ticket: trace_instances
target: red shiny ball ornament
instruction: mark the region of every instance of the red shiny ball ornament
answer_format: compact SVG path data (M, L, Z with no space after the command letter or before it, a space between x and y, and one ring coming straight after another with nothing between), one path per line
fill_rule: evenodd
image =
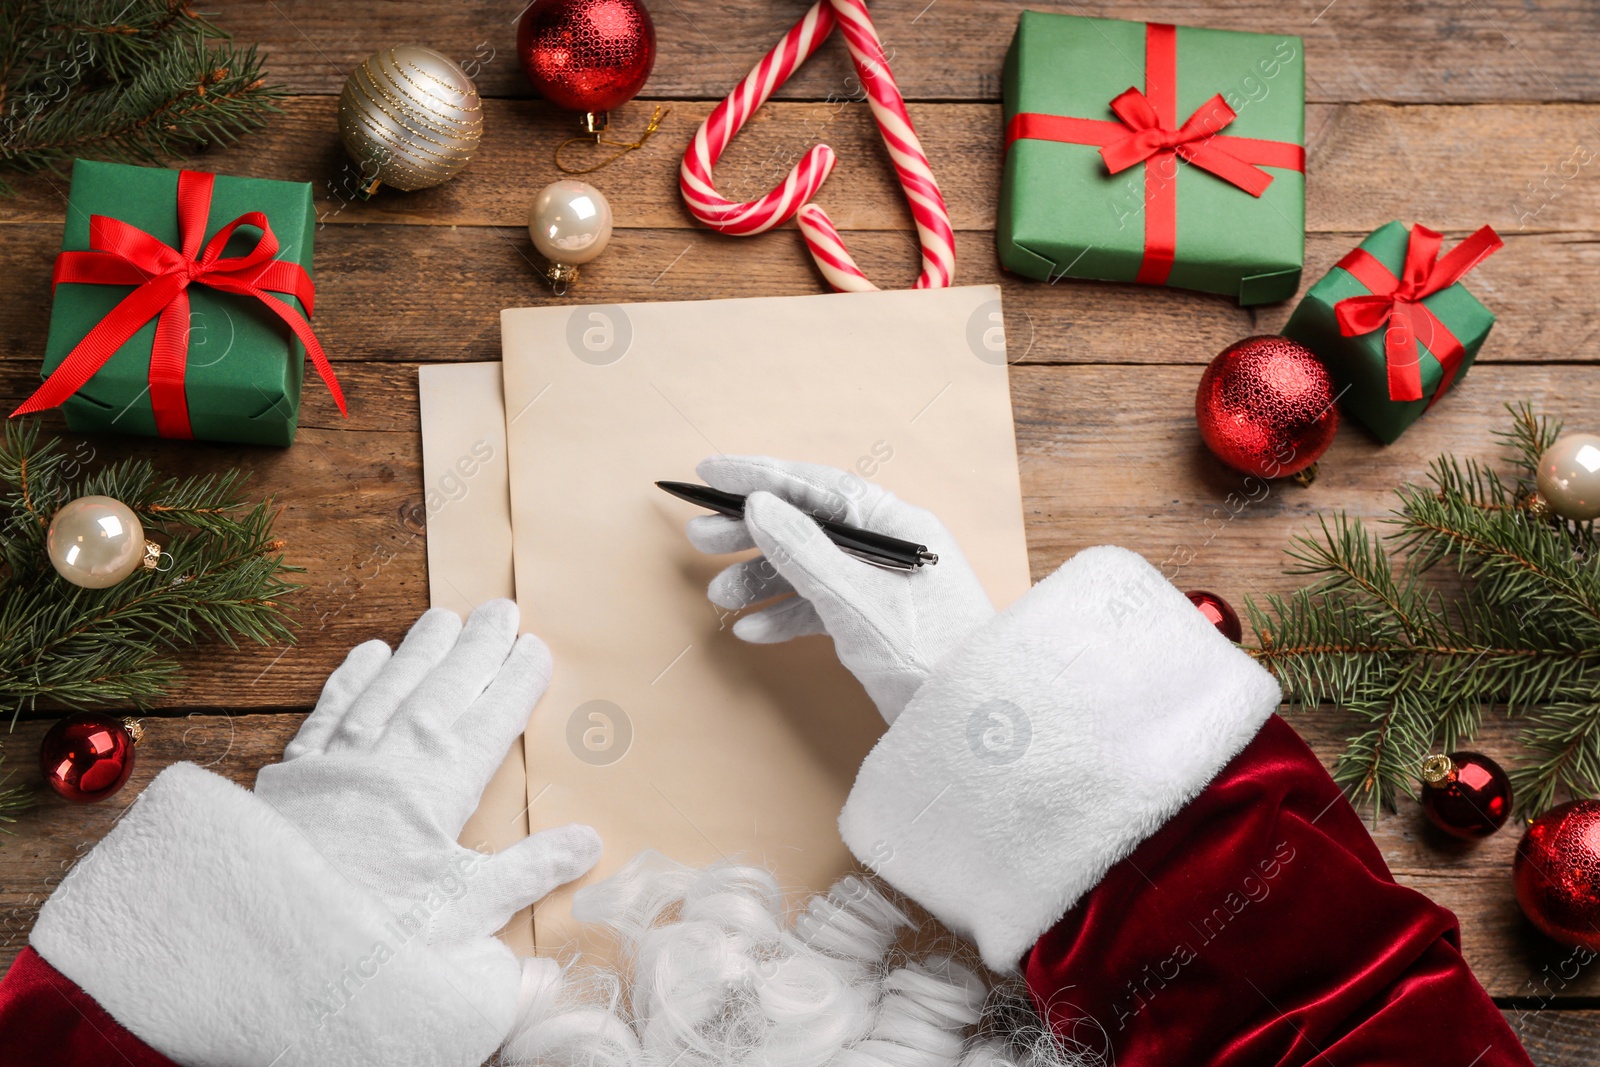
M1600 951L1600 800L1577 800L1555 807L1532 822L1517 849L1513 870L1516 897L1525 915L1541 932L1564 945Z
M79 712L58 721L45 735L40 747L40 767L45 780L56 794L74 803L91 803L112 796L126 783L135 763L135 738L123 721L96 712Z
M1242 640L1242 626L1239 618L1234 610L1222 597L1208 591L1196 590L1185 594L1201 613L1231 642L1238 643Z
M637 0L534 0L522 14L518 34L517 52L529 80L544 97L562 108L591 113L607 112L636 96L652 71L656 51L655 32L649 11Z
M1424 762L1422 773L1421 805L1430 821L1444 832L1462 839L1482 838L1494 833L1504 824L1512 809L1512 791L1508 776L1501 766L1489 757L1476 752L1460 751L1441 756L1431 756Z
M1196 398L1196 415L1202 439L1219 460L1239 470L1268 479L1294 475L1314 463L1330 445L1339 422L1332 379L1323 364L1305 347L1280 336L1255 336L1236 342L1215 357L1202 376Z

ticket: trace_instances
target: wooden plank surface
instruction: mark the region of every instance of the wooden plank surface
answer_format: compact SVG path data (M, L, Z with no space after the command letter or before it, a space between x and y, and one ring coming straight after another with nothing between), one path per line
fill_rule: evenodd
M1403 106L1358 103L1309 106L1307 113L1308 229L1313 232L1361 234L1393 218L1418 219L1439 230L1470 230L1488 222L1507 235L1584 227L1600 210L1599 104L1506 104ZM356 173L340 148L335 97L295 97L266 130L237 144L196 153L187 162L216 172L312 182L322 223L333 226L386 222L432 227L525 225L533 192L561 175L553 163L553 149L571 133L570 115L538 100L489 100L484 105L486 137L469 166L453 181L430 190L358 200L351 192ZM849 101L769 103L735 139L715 170L720 191L734 198L755 197L774 185L813 144L828 143L840 159L818 199L841 230L906 230L911 223L866 105ZM910 109L958 230L993 231L997 209L1002 145L1001 110L997 103L921 103ZM683 150L714 104L707 101L668 102L637 99L613 114L619 132L641 130L657 103L671 106L661 128L645 147L592 177L613 203L617 225L628 230L690 227L675 178ZM0 222L43 221L59 226L68 183L56 175L21 179L17 199L0 202Z
M317 332L334 361L495 360L499 354L499 308L561 303L541 280L543 265L520 227L327 226L317 240ZM1018 363L1206 364L1221 348L1243 336L1281 329L1294 303L1245 310L1211 294L1087 282L1043 284L998 269L991 235L971 230L957 235L960 283L1002 285L1011 357ZM583 268L573 299L603 304L745 295L796 295L817 292L816 275L797 232L744 240L687 229L619 230L606 256ZM1600 234L1588 230L1514 236L1474 274L1474 288L1501 316L1479 361L1566 363L1591 357L1588 347L1600 324ZM0 298L0 364L17 363L16 389L37 372L49 314L49 261L59 246L59 222L6 226L0 249L0 266L12 281ZM845 234L862 268L887 285L915 279L917 248L903 232L867 232ZM1306 288L1359 239L1359 234L1329 234L1308 237ZM229 323L194 320L206 344L226 345ZM317 412L327 397L319 384L308 387L307 409Z
M1396 217L1459 235L1490 222L1508 241L1470 282L1501 320L1467 381L1392 447L1381 447L1355 425L1342 430L1314 486L1282 485L1240 511L1227 503L1242 481L1206 455L1193 428L1193 392L1203 363L1236 338L1281 327L1294 303L1244 311L1212 296L1113 285L1029 282L999 270L993 244L1000 161L998 67L1020 6L1008 0L872 0L872 8L958 229L959 281L1003 286L1031 565L1039 578L1083 546L1115 541L1162 563L1180 586L1212 588L1234 601L1294 587L1281 568L1286 540L1331 508L1382 517L1398 481L1419 478L1441 450L1493 459L1503 400L1526 399L1577 427L1600 425L1600 180L1600 86L1590 54L1600 9L1585 0L1348 0L1029 4L1044 9L1301 35L1307 44L1308 285L1371 227ZM306 567L293 649L201 650L188 659L189 682L154 711L133 786L105 805L76 809L49 800L0 845L0 966L22 945L39 902L158 769L194 758L245 784L283 749L328 672L350 645L374 635L394 642L426 603L426 489L421 482L415 379L419 362L497 359L501 307L553 303L522 225L534 191L557 176L550 153L572 130L572 117L533 99L514 58L514 21L525 0L446 5L433 0L215 1L204 6L241 41L262 43L270 75L292 92L271 127L236 146L199 152L188 162L209 170L312 182L318 204L318 327L352 401L349 420L310 382L297 445L284 453L223 445L93 439L97 456L149 455L174 474L250 464L256 491L279 500L289 559ZM636 131L658 101L675 109L649 146L593 177L617 210L618 234L565 302L614 303L818 292L818 280L793 230L740 241L694 227L676 195L677 160L698 122L805 7L803 1L666 0L652 3L661 43L647 97L616 112L618 132ZM1583 967L1529 930L1510 897L1511 830L1470 849L1442 841L1409 809L1380 820L1374 835L1397 876L1458 913L1468 960L1542 1066L1576 1067L1600 1061L1600 967ZM838 41L832 41L739 136L717 172L729 195L756 196L819 140L836 148L841 162L820 197L869 275L888 287L909 284L918 258L908 216ZM435 190L356 201L338 140L335 96L346 71L378 47L416 40L472 64L485 101L486 142L460 178ZM66 181L46 174L24 180L0 215L0 403L14 404L33 388L49 312L49 261L59 245ZM1335 757L1346 725L1330 710L1293 718L1324 760ZM24 774L49 717L40 715L3 740ZM1493 723L1480 747L1514 758L1514 728ZM227 323L197 323L208 343L225 344Z
M918 100L990 99L998 95L1000 65L1022 6L1071 14L1129 18L1304 37L1308 97L1316 102L1405 101L1595 100L1600 96L1587 43L1600 26L1600 12L1584 0L1398 0L1242 0L1226 4L1205 0L1162 0L1136 5L1080 0L873 0L871 10L905 96ZM378 47L422 41L473 69L482 93L491 96L532 96L515 57L515 21L528 0L443 4L422 0L331 4L317 0L212 0L205 9L242 41L261 41L270 75L297 93L336 93L347 72ZM726 93L805 11L807 1L669 0L651 4L658 35L658 58L648 89L666 98L717 98ZM857 85L841 44L832 41L779 94L813 100L848 95Z
M1166 565L1179 585L1214 589L1233 601L1295 587L1282 572L1284 545L1321 511L1338 508L1375 519L1393 507L1392 486L1425 476L1428 461L1444 449L1493 460L1497 451L1491 432L1504 426L1503 399L1524 397L1576 425L1591 416L1600 390L1600 365L1480 365L1455 392L1393 446L1382 447L1353 424L1338 435L1312 487L1277 482L1266 498L1234 513L1228 495L1244 491L1244 479L1213 460L1200 444L1191 411L1200 369L1192 366L1032 365L1012 368L1012 393L1033 574L1039 579L1084 546L1120 543ZM166 707L309 708L322 679L348 647L371 635L395 641L426 604L425 557L426 500L421 478L414 363L345 363L340 369L354 415L346 426L325 396L310 394L298 444L283 453L218 444L84 439L99 455L148 455L175 473L247 462L256 469L255 484L285 507L278 527L291 561L306 567L298 603L301 643L293 649L251 649L225 656L196 656L187 685L167 698ZM0 402L11 403L33 372L10 360L1 364ZM895 425L865 429L868 438L894 441ZM942 383L929 383L930 400Z

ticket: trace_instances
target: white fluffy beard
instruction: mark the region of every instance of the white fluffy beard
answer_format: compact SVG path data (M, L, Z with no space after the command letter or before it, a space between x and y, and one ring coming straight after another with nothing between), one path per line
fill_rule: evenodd
M574 902L575 918L605 927L619 942L621 967L566 966L545 958L525 960L519 1016L499 1058L508 1067L948 1067L1089 1067L1101 1059L1092 1050L1066 1050L1049 1034L1016 981L990 986L971 947L944 934L934 949L912 952L900 946L927 941L881 883L853 875L809 900L791 924L785 921L783 896L771 872L759 867L727 864L694 870L647 850L610 879L579 891Z

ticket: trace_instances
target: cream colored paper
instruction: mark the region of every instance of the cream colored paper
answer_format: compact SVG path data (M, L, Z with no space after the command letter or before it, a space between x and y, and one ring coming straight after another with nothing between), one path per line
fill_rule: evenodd
M551 689L533 713L526 739L530 817L535 827L579 819L598 827L607 849L593 882L649 846L691 865L740 858L769 865L795 895L825 888L852 866L835 821L860 761L883 728L875 709L822 636L770 647L741 643L703 594L710 577L736 557L702 557L683 538L684 521L701 511L654 488L655 479L695 480L694 464L709 453L761 453L828 464L860 474L937 513L948 524L999 607L1021 595L1030 584L997 287L610 306L550 306L501 313L516 583L524 625L550 642L557 664ZM605 950L571 920L569 888L536 906L538 950Z
M500 365L496 363L429 365L419 368L419 402L422 431L430 606L450 608L463 615L486 600L515 595L512 573L512 539ZM463 829L460 842L470 847L496 852L528 835L526 776L523 742L520 737L484 792L478 808ZM532 911L527 908L512 918L499 936L521 956L533 953Z
M512 531L506 453L504 407L499 362L424 365L418 370L430 604L434 607L448 607L464 616L484 601L515 595L512 565Z

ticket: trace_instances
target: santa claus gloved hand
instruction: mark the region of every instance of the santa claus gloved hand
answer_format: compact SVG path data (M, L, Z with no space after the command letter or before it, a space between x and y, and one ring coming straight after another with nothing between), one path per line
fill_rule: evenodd
M462 847L455 840L549 680L550 654L537 637L519 637L516 605L501 600L478 609L464 627L452 612L429 611L394 652L376 640L355 648L327 681L320 700L279 763L262 769L253 794L189 763L163 770L109 835L81 861L43 907L26 952L0 989L0 1046L42 1036L56 1064L111 1062L106 1043L138 1065L452 1065L477 1067L499 1046L514 1021L523 967L494 934L516 911L592 868L601 850L594 830L577 825L541 832L493 856ZM89 1024L82 1033L50 1034L37 1015L14 1026L32 1008L63 1013L65 1003Z
M1515 1037L1462 960L1454 917L1420 894L1395 884L1359 818L1295 731L1275 714L1280 694L1275 678L1224 637L1158 570L1132 552L1105 545L1080 552L998 615L992 612L946 530L931 516L837 471L765 459L714 459L701 464L701 475L719 489L749 494L745 520L696 519L690 537L708 552L760 546L764 560L732 567L711 584L711 599L733 609L791 590L800 595L740 620L734 632L755 641L826 630L891 724L864 762L839 819L842 838L861 862L976 945L989 967L1020 974L1051 1027L1087 1060L1137 1067L1203 1062L1214 1067L1473 1063L1480 1067L1531 1067ZM908 574L879 570L842 554L797 507L929 545L940 563Z
M303 832L307 840L339 870L368 890L396 915L412 916L432 944L491 937L517 911L592 868L600 853L599 837L588 826L574 825L535 834L491 857L456 842L489 780L526 724L533 704L547 687L552 662L547 647L532 634L517 638L518 610L504 599L479 608L465 627L452 611L434 610L422 615L394 654L379 640L357 646L326 683L320 703L285 750L283 762L261 769L254 792ZM417 906L459 873L465 890L425 916Z
M707 596L720 607L737 611L786 594L798 594L740 618L732 630L743 640L766 644L824 631L833 638L840 661L859 679L887 722L892 722L936 667L961 641L995 614L992 605L951 534L935 516L844 470L762 457L718 457L700 462L696 472L715 489L747 495L744 521L721 516L699 516L688 523L688 537L701 552L728 553L759 547L763 555L731 565L711 582ZM887 570L846 554L826 538L812 514L927 546L940 557L937 564L912 571Z

